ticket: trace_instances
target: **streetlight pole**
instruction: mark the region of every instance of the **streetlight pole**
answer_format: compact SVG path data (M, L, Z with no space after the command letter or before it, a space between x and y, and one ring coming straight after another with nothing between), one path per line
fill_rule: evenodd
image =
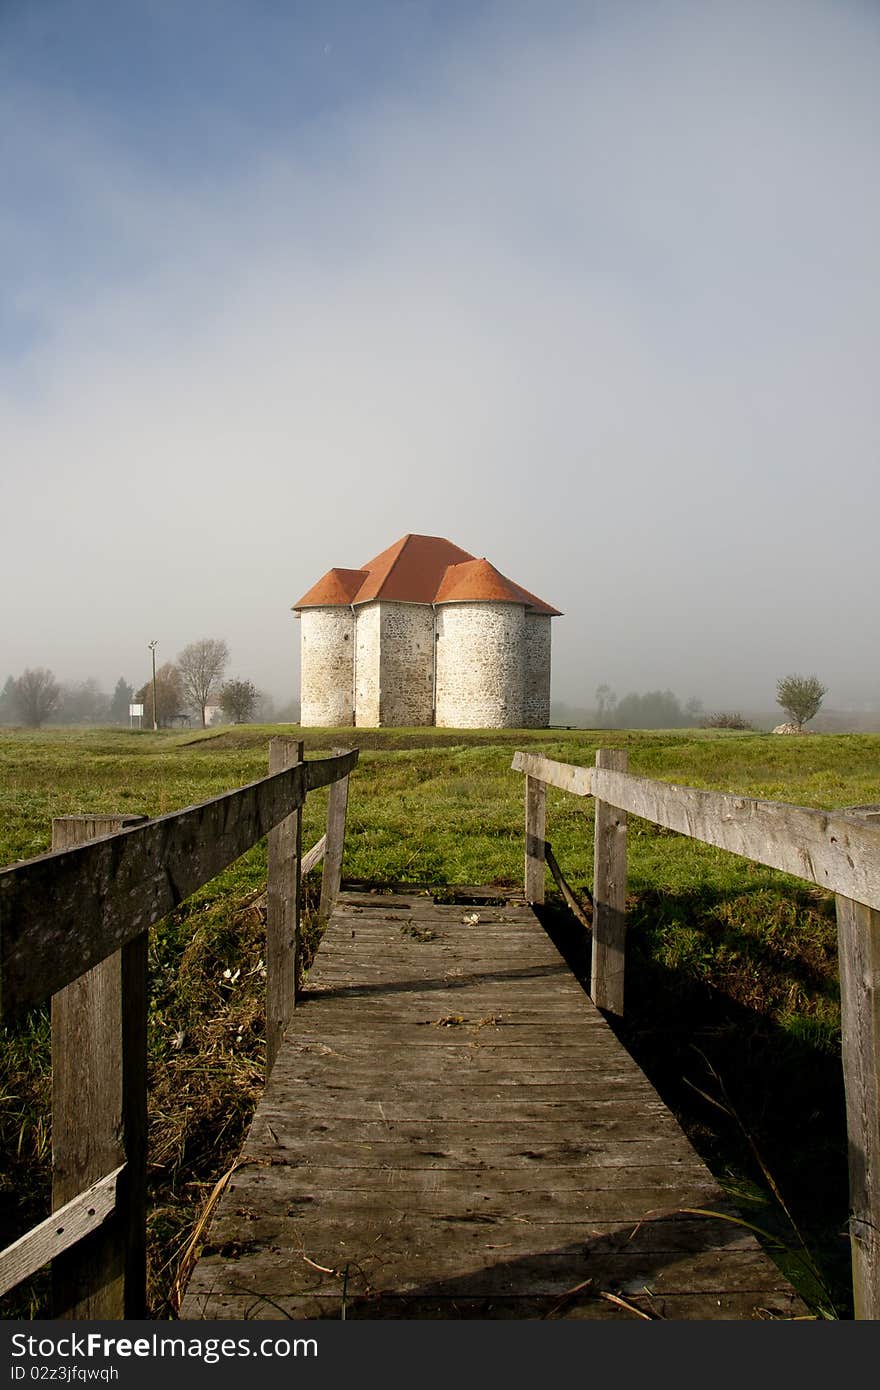
M148 647L151 651L152 655L152 684L153 706L153 730L158 732L156 689L156 648L158 644L158 639L148 642Z

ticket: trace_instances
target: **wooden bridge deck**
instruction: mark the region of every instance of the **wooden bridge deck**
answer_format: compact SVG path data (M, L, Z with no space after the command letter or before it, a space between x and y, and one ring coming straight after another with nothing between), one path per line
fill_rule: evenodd
M183 1318L524 1318L631 1318L639 1315L696 1319L798 1316L807 1310L746 1230L722 1220L680 1213L680 1207L731 1209L659 1097L571 974L529 907L512 902L499 906L436 905L428 896L342 894L245 1143L242 1161L220 1204L182 1306Z

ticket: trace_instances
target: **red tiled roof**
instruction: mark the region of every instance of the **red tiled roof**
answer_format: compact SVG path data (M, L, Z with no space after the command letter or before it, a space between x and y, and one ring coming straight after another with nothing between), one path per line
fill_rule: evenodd
M503 601L521 603L538 612L554 616L559 612L499 573L486 559L477 559L444 538L418 535L407 535L358 570L332 569L293 606L294 610L311 607L341 606L383 599L426 604L463 601Z
M435 603L466 601L505 601L521 603L542 613L558 616L559 612L505 577L486 558L476 559L449 567L435 597Z
M300 599L295 608L326 606L350 605L367 577L366 571L332 568Z
M443 538L417 535L407 535L365 565L368 577L356 597L356 602L364 602L380 598L429 604L434 601L434 597L448 567L473 558L470 554Z

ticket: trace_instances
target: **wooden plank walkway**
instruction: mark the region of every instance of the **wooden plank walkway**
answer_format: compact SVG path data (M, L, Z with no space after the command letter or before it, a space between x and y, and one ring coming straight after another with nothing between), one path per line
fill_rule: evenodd
M747 1231L726 1221L679 1213L681 1207L732 1210L671 1115L572 975L533 914L521 901L497 906L436 905L427 895L342 894L245 1143L242 1162L222 1199L184 1300L182 1318L632 1318L639 1315L699 1319L799 1316L807 1310Z

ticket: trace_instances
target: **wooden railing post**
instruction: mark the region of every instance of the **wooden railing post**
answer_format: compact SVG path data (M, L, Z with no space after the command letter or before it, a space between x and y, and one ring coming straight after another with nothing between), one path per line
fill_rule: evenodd
M329 791L325 848L323 863L322 882L318 916L319 922L326 923L331 915L341 887L342 867L349 789L349 775L331 784ZM349 750L341 748L334 748L333 755L339 755Z
M597 798L595 806L595 823L591 997L598 1007L622 1017L624 1004L625 922L627 814ZM596 767L622 772L627 770L627 753L621 750L596 750Z
M880 1319L880 912L846 897L836 895L841 1003L842 1052L847 1118L850 1197L850 1232L855 1319Z
M526 901L534 905L543 904L545 899L545 850L546 828L546 786L544 782L527 774L525 792L525 868L524 889Z
M296 983L299 972L301 895L300 872L302 807L277 824L268 837L267 915L266 967L267 977L266 1002L266 1076L270 1073L285 1030L292 1018L296 1000ZM269 773L277 773L303 761L304 743L285 736L272 737L269 746Z
M52 1261L52 1301L54 1318L98 1319L144 1318L146 1309L147 998L147 933L142 933L53 996L51 1010L52 1046L52 1136L53 1166L52 1211L56 1211L124 1163L117 1183L115 1213L103 1226ZM72 816L53 820L52 849L60 851L141 823L146 817Z

